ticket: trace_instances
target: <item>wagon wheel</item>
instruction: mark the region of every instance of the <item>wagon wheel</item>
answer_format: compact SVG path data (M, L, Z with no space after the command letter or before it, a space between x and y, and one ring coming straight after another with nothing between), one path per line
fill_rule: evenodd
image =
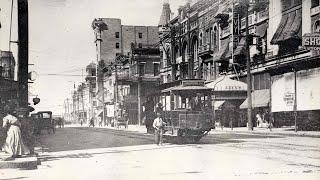
M178 130L177 139L176 137L177 143L178 144L183 144L186 140L187 139L185 135L185 132L181 130Z
M194 138L192 139L194 143L198 143L202 137L200 136L194 136L196 137L192 137Z

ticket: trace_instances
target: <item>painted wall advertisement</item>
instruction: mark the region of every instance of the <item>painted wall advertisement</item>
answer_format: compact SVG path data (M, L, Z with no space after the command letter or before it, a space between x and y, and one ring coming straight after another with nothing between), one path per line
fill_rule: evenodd
M297 72L297 110L300 111L311 110L315 110L320 109L320 67L315 69L305 70ZM272 77L273 82L271 88L271 103L272 109L271 107L272 112L293 111L294 109L295 92L294 91L294 73L290 72L285 74Z

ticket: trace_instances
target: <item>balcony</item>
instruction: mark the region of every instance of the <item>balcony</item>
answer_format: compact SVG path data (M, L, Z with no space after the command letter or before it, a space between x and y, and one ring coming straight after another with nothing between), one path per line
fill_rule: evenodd
M129 72L128 76L129 76L130 81L138 81L139 77L141 81L156 82L159 80L159 75L155 75L154 69L149 67L150 66L146 67L144 62L139 65L142 65L140 68L139 72L138 69L138 65L136 64L134 64L130 65ZM157 74L159 74L158 72Z
M209 44L205 44L207 45L200 46L199 49L199 56L202 57L207 56L211 56L211 55L213 52L212 46Z
M96 81L96 76L94 75L87 75L85 78L86 81Z

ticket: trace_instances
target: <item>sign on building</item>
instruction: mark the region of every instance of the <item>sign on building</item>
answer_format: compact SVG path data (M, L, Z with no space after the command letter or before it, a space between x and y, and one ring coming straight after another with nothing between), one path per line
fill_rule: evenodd
M320 95L319 97L320 91L319 85L320 79L320 68L311 69L297 72L297 77L296 81L297 87L297 111L316 110L320 110ZM295 99L294 73L290 72L280 75L274 76L272 77L271 96L271 108L272 112L294 111L294 103Z
M302 38L302 46L309 50L318 50L319 52L320 48L320 33L309 33L305 34Z

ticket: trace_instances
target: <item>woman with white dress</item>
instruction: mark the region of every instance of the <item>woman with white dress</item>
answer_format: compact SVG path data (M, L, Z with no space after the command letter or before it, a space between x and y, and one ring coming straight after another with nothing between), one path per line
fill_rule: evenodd
M16 157L20 157L21 155L30 154L30 152L28 148L23 142L20 129L21 125L21 124L16 116L15 118L13 108L6 107L5 110L6 115L3 119L3 126L4 128L8 128L6 141L5 142L2 148L2 150L10 155L14 158Z

